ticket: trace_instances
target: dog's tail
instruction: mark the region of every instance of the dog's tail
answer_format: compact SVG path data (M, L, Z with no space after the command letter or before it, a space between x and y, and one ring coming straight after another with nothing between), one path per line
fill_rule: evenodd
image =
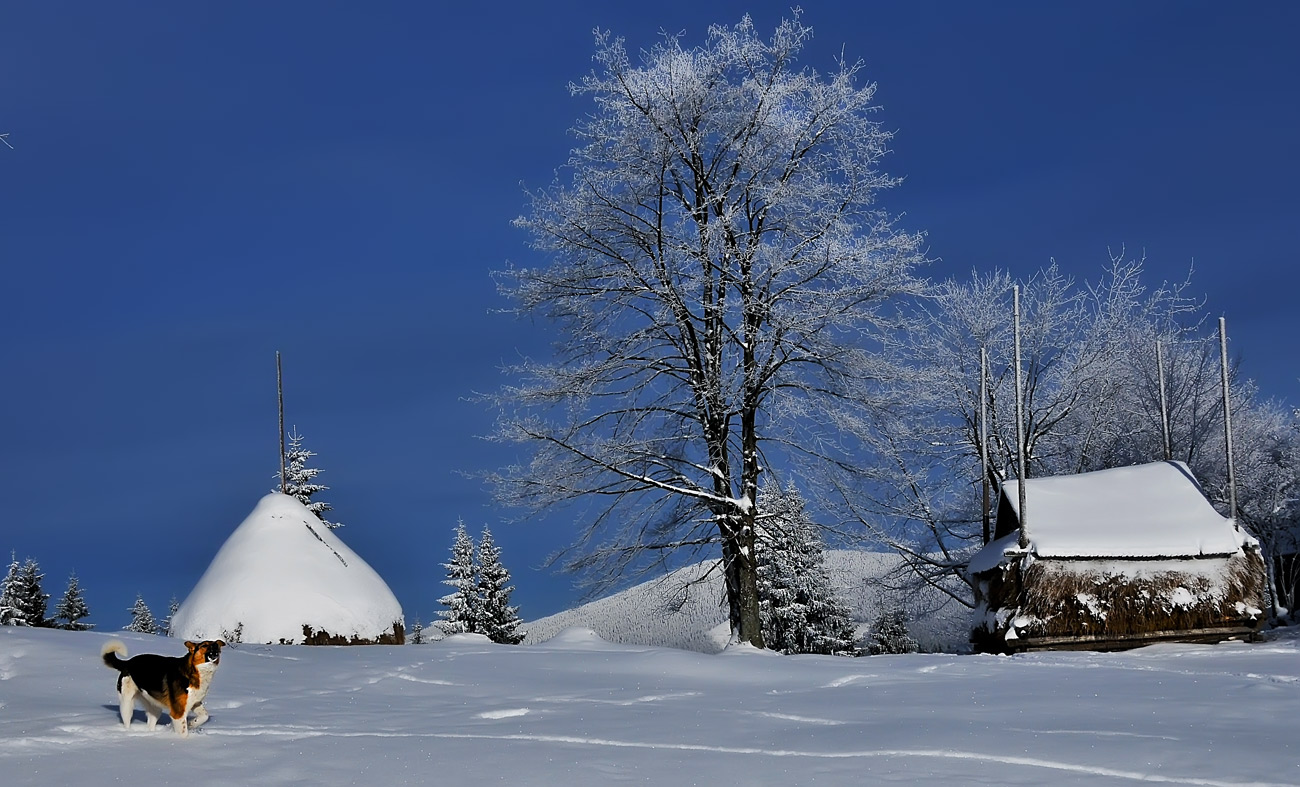
M120 671L125 668L125 664L123 660L127 655L126 645L120 640L114 639L106 643L101 650L101 656L105 665L109 667Z

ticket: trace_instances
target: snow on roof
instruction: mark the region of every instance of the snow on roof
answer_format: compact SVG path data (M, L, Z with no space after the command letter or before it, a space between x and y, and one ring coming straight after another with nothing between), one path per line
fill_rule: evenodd
M1235 529L1231 520L1219 514L1206 498L1186 465L1180 462L1160 462L1073 475L1029 479L1026 483L1026 530L1032 551L1040 557L1115 557L1134 558L1185 557L1236 553L1246 536ZM1010 481L1003 483L1003 505L1008 505L1019 519L1018 482Z
M225 542L189 596L172 617L172 630L175 636L191 639L219 638L242 624L242 641L264 643L303 642L303 624L337 635L373 639L392 630L394 622L403 620L401 607L384 580L297 499L278 493L267 494Z

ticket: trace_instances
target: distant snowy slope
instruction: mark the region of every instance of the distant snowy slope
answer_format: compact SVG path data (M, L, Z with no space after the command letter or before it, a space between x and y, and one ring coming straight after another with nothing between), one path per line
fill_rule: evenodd
M525 644L544 642L570 626L587 627L604 639L616 643L673 647L713 654L725 648L729 634L721 577L716 572L706 577L710 562L692 565L582 606L528 623ZM827 550L824 565L843 598L852 607L861 637L887 608L900 608L908 614L910 632L925 651L963 652L968 649L969 609L938 590L905 582L906 576L896 577L901 561L897 554L847 550Z
M698 563L612 595L548 617L524 624L527 633L523 644L535 644L549 640L565 629L576 627L589 628L606 641L623 644L650 645L713 653L723 650L728 638L727 613L722 600L722 578L715 573L707 574L712 563Z
M394 624L402 621L401 606L383 579L297 499L274 492L263 497L252 512L227 539L200 580L172 618L172 631L178 638L209 639L228 637L240 626L244 643L303 643L305 626L333 635L370 640L392 633Z

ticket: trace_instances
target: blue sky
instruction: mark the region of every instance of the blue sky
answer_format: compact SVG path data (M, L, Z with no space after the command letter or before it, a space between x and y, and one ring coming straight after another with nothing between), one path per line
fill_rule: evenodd
M556 2L476 6L440 3L12 3L0 15L0 128L15 149L0 147L0 546L41 562L53 603L76 570L100 628L124 626L137 591L161 614L171 596L185 597L226 537L274 483L277 461L274 352L284 352L287 415L316 453L343 538L387 579L410 617L432 618L456 520L494 529L526 619L568 608L580 597L567 579L535 568L572 533L563 517L513 525L470 474L511 461L513 454L477 439L491 429L492 413L470 397L500 386L502 361L547 350L548 326L506 317L489 273L508 264L542 264L510 221L526 207L522 187L548 184L573 142L566 132L589 106L565 89L592 67L592 27L610 28L636 49L652 44L661 28L699 43L709 22L735 23L747 11L766 32L789 12L787 3L667 2ZM927 231L936 278L1000 266L1027 275L1053 258L1078 278L1096 278L1111 248L1147 255L1150 282L1181 279L1195 259L1194 287L1229 324L1233 351L1269 397L1300 403L1296 255L1300 245L1300 100L1299 6L1283 2L897 3L804 2L804 20L817 31L803 63L826 71L840 52L864 60L887 126L898 130L887 169L907 179L883 201L910 229Z

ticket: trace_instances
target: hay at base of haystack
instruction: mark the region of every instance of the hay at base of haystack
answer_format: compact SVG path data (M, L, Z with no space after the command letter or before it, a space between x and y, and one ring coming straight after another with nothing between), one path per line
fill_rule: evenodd
M1027 569L1015 558L980 576L975 588L982 613L971 637L976 650L1004 652L1050 647L1065 648L1121 649L1163 640L1214 641L1255 633L1264 621L1263 609L1267 608L1265 567L1257 549L1246 548L1233 555L1173 561L1125 560L1029 560Z
M404 625L399 621L395 621L390 632L381 633L377 638L362 638L355 634L347 636L332 634L322 629L316 629L308 624L303 624L303 640L302 644L315 646L330 645L400 645L405 644L405 632Z

